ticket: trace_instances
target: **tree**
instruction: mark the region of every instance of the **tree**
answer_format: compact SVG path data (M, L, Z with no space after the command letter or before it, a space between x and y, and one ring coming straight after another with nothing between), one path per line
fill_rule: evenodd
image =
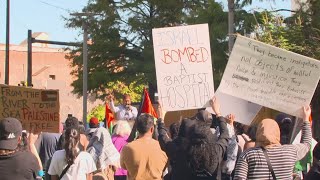
M320 60L320 19L318 11L320 7L320 1L310 1L310 2L306 9L301 9L297 11L294 15L290 17L285 19L282 17L273 13L263 12L263 23L261 23L256 31L257 37L258 40L284 49ZM314 136L318 138L320 137L320 131L316 131L320 126L320 107L320 87L319 82L314 95L311 104L313 108L312 116L314 120Z
M98 0L93 0L88 3L84 10L85 11L102 14L102 16L88 19L89 29L90 38L92 43L89 47L88 62L89 72L88 77L89 81L88 86L88 91L102 94L107 89L112 88L109 82L114 82L119 81L130 87L131 81L138 85L156 84L155 66L153 54L152 35L152 28L167 27L186 24L190 22L191 17L197 17L199 13L207 7L209 2L205 0L188 0L184 1L178 0L137 0L133 1L123 0L116 1ZM82 91L82 59L81 48L76 48L69 53L68 57L72 62L74 69L72 73L77 79L71 84L74 88L74 93L81 95ZM68 28L81 28L82 20L74 17L66 20ZM211 4L219 5L211 0ZM224 54L224 51L219 52Z

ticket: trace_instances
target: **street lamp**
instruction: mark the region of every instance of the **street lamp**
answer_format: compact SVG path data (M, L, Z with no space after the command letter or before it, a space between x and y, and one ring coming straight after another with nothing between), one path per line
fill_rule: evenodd
M82 24L83 32L83 122L86 128L87 120L87 102L88 96L87 92L88 86L87 88L88 78L88 57L87 40L88 42L87 22L84 20ZM86 17L92 17L96 15L100 15L102 14L93 13L84 12L80 13L74 13L70 14L71 16Z

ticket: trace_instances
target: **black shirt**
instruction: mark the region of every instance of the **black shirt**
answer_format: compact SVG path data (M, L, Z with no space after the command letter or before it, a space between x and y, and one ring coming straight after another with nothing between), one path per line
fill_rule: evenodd
M38 151L39 155L40 158L44 168L45 166L46 168L46 162L52 157L54 153L58 148L58 142L61 135L62 134L56 133L41 133L41 134L37 140L36 143L36 147Z
M0 179L3 180L32 180L36 178L37 173L40 169L38 162L36 158L31 152L27 151L19 151L10 155L2 156L0 156Z

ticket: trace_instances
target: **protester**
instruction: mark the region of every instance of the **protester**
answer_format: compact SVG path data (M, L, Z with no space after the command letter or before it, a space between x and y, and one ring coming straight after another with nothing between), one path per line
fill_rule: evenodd
M124 95L123 98L123 104L119 106L115 106L114 104L113 97L114 96L110 95L106 98L109 100L109 105L112 112L116 114L116 120L134 120L137 116L138 113L137 108L131 105L131 97L128 95Z
M94 132L95 132L98 127L99 129L99 122L98 118L94 117L91 117L89 121L89 129L87 129L86 134L89 140L90 140Z
M91 139L90 139L87 151L93 158L96 165L98 171L94 172L96 173L100 173L110 175L113 179L116 168L120 167L120 155L119 153L113 144L108 130L103 127L99 127L94 133Z
M54 180L62 179L67 180L71 180L75 179L80 180L92 180L92 174L96 169L95 163L94 163L93 159L89 153L80 150L78 146L80 139L80 133L78 127L70 127L66 129L64 139L65 137L64 149L55 152L52 158L48 173L51 175L51 179Z
M85 131L84 128L83 123L79 121L76 117L71 117L73 116L69 117L65 120L65 129L67 129L73 127L78 129L81 134L80 135L80 143L78 144L79 148L81 151L85 151L88 145L88 141L84 131ZM60 137L58 144L58 148L62 149L64 146L65 135L63 132L62 135Z
M238 142L240 154L241 153L244 151L244 147L247 142L251 141L251 140L247 134L246 133L248 132L249 126L236 122L234 123L235 125L235 131L237 135Z
M309 150L311 145L311 133L310 124L308 120L311 113L310 107L303 107L303 114L304 112L303 121L304 119L302 130L301 143L296 145L280 145L280 129L276 121L271 119L265 119L259 124L257 128L256 139L256 147L249 149L243 153L240 157L236 166L235 175L235 180L240 179L292 179L294 165L296 161L302 159L306 154Z
M79 121L79 127L80 137L80 141L79 145L82 146L83 151L86 151L87 147L89 143L87 136L86 137L85 127L82 121Z
M52 133L42 132L39 136L35 144L41 160L43 168L44 167L46 167L46 164L51 157L53 156L54 152L58 150L58 145L59 139L61 135L60 133Z
M40 170L39 163L37 159L34 154L29 151L25 150L24 145L22 142L22 126L19 120L12 118L5 118L0 121L0 179L3 180L24 180L36 179ZM24 147L21 150L20 147Z
M249 138L244 145L244 151L248 149L252 148L256 146L256 138L257 126L255 125L253 125L249 127L247 134Z
M169 127L169 130L171 139L175 139L178 135L179 134L180 122L174 122L176 123L172 123Z
M146 114L142 114L137 118L136 123L137 130L139 134L138 139L130 143L123 147L121 154L121 160L120 158L121 167L128 171L128 180L141 180L148 179L161 180L163 171L165 168L168 159L165 153L161 149L158 141L154 140L152 137L154 130L154 119L152 115Z
M204 110L199 111L196 115L190 119L183 119L180 126L178 137L172 140L168 135L164 127L164 123L163 119L166 112L161 109L159 105L160 118L158 121L159 141L167 154L169 158L172 169L170 179L182 179L186 180L209 179L216 179L218 175L218 170L228 145L228 132L226 123L220 112L220 105L214 97L210 102L213 110L219 119L213 118L211 114ZM214 121L218 121L218 125L220 129L220 135L216 142L210 128Z
M310 170L306 176L305 179L308 180L319 180L320 178L320 143L316 143L318 144L314 147L313 152L313 164Z
M280 142L282 145L286 144L290 144L291 134L291 130L293 129L293 125L292 116L282 113L281 113L277 115L275 119L279 126L280 130Z
M226 118L228 131L229 133L229 138L227 150L223 161L221 166L222 178L223 179L227 180L231 180L233 175L233 173L235 166L237 158L238 152L238 144L235 132L234 125L235 116L233 114L229 114Z
M117 122L117 126L115 127L114 134L112 137L112 141L119 153L121 153L121 152L123 148L127 143L127 140L131 132L131 128L128 122L124 120L120 120ZM114 179L117 180L126 180L127 175L127 171L124 169L120 168L119 167L115 173Z

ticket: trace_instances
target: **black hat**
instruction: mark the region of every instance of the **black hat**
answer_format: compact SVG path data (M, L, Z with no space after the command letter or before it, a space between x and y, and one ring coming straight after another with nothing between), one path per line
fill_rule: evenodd
M18 144L19 137L21 136L22 132L22 126L20 121L14 118L5 118L1 120L0 121L0 149L5 150L14 150L17 148Z

